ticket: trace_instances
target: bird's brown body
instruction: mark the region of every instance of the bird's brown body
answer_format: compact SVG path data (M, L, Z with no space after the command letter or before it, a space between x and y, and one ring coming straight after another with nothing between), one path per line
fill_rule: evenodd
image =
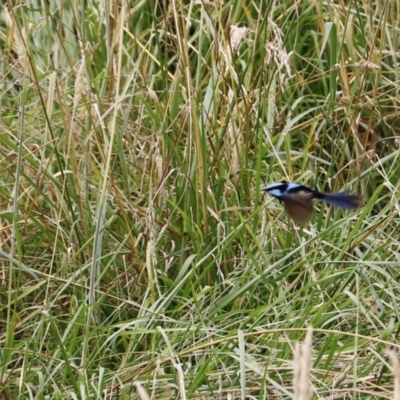
M311 220L313 213L313 199L311 193L303 192L298 192L294 194L287 194L285 200L285 210L290 217L297 223L305 223Z

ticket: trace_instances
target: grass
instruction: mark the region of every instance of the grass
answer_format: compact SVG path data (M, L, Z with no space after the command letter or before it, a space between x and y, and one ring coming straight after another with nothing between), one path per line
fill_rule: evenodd
M229 399L392 398L399 395L399 368L396 353L399 346L399 182L398 22L399 4L395 2L226 2L139 2L54 1L4 5L0 26L2 49L0 164L0 269L2 277L0 343L0 396L5 399ZM266 184L283 180L297 181L323 191L353 190L362 196L362 207L354 213L317 204L313 222L299 228L287 218L280 203L260 192Z

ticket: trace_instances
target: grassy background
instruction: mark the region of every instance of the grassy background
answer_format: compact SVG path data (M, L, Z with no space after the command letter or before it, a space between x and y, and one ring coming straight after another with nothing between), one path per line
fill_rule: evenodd
M399 55L399 1L352 2L284 1L246 2L70 1L7 2L0 15L1 64L0 205L1 340L0 395L5 399L255 399L310 398L310 393L303 395L292 370L296 344L305 339L308 326L314 329L304 348L313 349L294 363L308 374L299 381L310 381L316 398L393 398L394 377L384 350L399 347L400 244L399 227ZM355 213L318 205L313 222L298 228L286 217L280 204L260 191L265 185L282 180L298 181L324 191L352 190L362 196L363 206Z

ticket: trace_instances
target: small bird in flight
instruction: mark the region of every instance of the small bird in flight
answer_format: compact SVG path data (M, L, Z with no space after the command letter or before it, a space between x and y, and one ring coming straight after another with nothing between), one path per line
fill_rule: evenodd
M313 204L315 200L320 200L332 205L338 206L345 209L354 210L358 208L360 200L359 196L352 194L349 191L333 193L322 193L297 183L291 183L284 182L280 183L274 183L263 189L266 192L283 202L287 213L296 223L305 223L311 220L313 213Z

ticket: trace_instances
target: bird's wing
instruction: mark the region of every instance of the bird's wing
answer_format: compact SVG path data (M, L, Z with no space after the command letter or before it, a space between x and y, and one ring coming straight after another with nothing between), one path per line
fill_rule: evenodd
M283 201L284 201L286 211L293 220L298 223L305 223L311 220L313 212L313 193L303 191L299 191L294 193L285 193Z

